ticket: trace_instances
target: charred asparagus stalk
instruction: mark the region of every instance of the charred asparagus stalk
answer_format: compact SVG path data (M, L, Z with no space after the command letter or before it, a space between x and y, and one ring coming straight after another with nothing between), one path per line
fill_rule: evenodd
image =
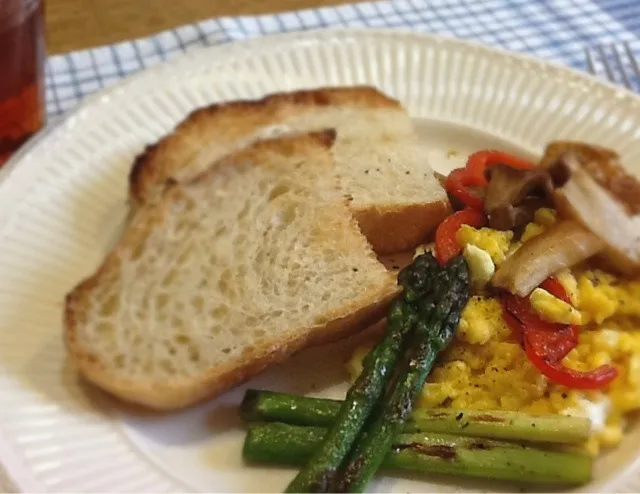
M469 279L467 265L462 257L452 259L444 270L437 273L433 296L423 299L420 304L419 316L414 333L409 339L408 359L399 371L395 382L388 395L380 405L380 411L372 424L367 427L366 434L361 434L349 459L335 485L335 490L341 492L362 492L373 477L389 451L393 440L400 432L416 398L422 389L425 381L439 353L449 345L457 327L460 315L469 297Z
M587 418L555 415L531 415L519 412L462 410L444 409L418 409L409 414L402 430L406 433L415 432L439 433L521 441L573 444L581 444L589 438L591 424ZM294 425L321 427L330 427L334 422L342 402L337 400L305 397L261 390L247 390L241 406L241 414L247 422L281 422Z
M429 254L418 257L400 273L398 279L403 288L403 293L400 299L394 303L389 314L387 330L382 339L363 361L363 371L348 392L333 424L311 457L287 488L287 492L320 492L327 491L338 469L343 462L375 405L381 398L395 367L402 355L404 336L412 329L417 316L416 302L429 297L434 273L440 269L436 260Z
M412 433L400 435L394 438L390 449L385 456L381 467L388 469L424 473L434 473L515 481L519 483L574 485L588 482L591 478L593 461L589 454L562 452L510 442L439 434ZM250 424L243 448L243 456L248 461L263 463L297 466L304 464L321 442L326 432L325 428L296 426L280 423Z

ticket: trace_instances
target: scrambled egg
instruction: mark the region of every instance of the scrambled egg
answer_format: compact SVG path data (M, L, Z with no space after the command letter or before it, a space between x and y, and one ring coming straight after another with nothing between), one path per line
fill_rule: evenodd
M474 290L479 290L484 288L491 279L495 271L495 265L489 253L484 250L479 248L472 244L469 244L464 247L463 255L467 263L472 286Z
M543 233L545 231L545 227L536 223L527 224L523 233L520 240L520 245Z
M477 229L467 225L463 225L458 231L456 237L457 241L463 248L468 245L472 245L487 252L495 264L499 264L506 259L506 253L508 252L514 235L512 231L500 231L487 228Z
M556 213L548 208L536 211L535 220L524 229L524 240L514 241L512 232L501 232L487 228L462 227L457 237L468 263L475 293L463 311L454 342L440 357L425 386L417 406L424 407L450 406L455 408L509 410L540 414L561 414L586 416L592 420L593 434L585 446L590 453L597 454L600 449L617 445L622 438L628 413L640 410L640 281L621 280L610 274L595 269L565 270L556 275L573 303L568 304L542 289L535 290L530 299L533 307L545 321L582 325L579 344L565 357L563 364L576 370L589 371L605 364L613 364L620 374L608 387L597 391L574 390L551 382L531 364L519 343L515 341L503 318L500 300L482 289L494 268L523 243L544 231L556 221ZM356 351L348 367L353 379L362 371L361 362L370 348L362 347Z
M534 224L547 228L553 225L557 220L557 213L555 210L548 208L540 208L535 212L534 217Z
M577 306L578 302L578 289L577 280L569 269L564 269L556 274L556 278L564 288L573 306Z
M582 319L580 313L570 304L556 297L547 291L541 288L537 288L530 294L530 302L532 307L542 320L556 323L577 325L581 324Z

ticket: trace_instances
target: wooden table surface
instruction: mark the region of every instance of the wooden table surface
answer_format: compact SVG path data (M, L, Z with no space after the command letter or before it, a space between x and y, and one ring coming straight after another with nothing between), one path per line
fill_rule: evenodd
M345 3L345 0L44 0L46 5L47 27L47 45L49 54L61 53L143 36L184 24L212 17L258 14L334 5Z

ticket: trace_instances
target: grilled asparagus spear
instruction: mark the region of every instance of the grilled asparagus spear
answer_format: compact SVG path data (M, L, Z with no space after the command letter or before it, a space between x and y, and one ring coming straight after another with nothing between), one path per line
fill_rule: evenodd
M429 296L434 273L440 270L438 263L432 255L426 254L417 257L414 262L402 270L398 278L399 282L403 287L403 295L392 306L388 319L387 329L382 339L364 360L362 372L347 394L341 406L335 421L313 455L287 488L287 492L320 492L328 490L330 485L375 405L383 394L393 371L401 356L405 334L411 330L417 315L416 301Z
M481 478L515 481L519 483L574 485L588 482L591 477L593 460L589 455L582 453L561 452L511 442L440 434L413 433L396 436L382 463L383 468L410 472L448 474ZM325 428L296 426L280 423L250 424L243 448L243 457L249 461L272 464L296 466L304 464L321 442L326 432Z
M380 405L380 410L375 420L359 438L340 476L336 478L335 490L341 492L362 492L373 477L390 449L394 438L399 434L416 398L422 389L425 381L439 353L449 345L457 327L461 311L466 304L469 296L469 278L467 266L463 258L458 257L451 260L444 270L438 272L433 295L420 301L419 316L414 333L410 336L408 359L399 371L395 382L388 395Z
M589 438L591 424L588 418L554 415L530 415L521 412L444 409L415 409L407 418L402 431L406 433L415 432L438 433L522 441L575 444L581 444ZM306 397L268 391L249 389L245 394L241 407L241 414L247 422L281 422L294 425L321 427L330 427L334 422L342 402L338 400Z

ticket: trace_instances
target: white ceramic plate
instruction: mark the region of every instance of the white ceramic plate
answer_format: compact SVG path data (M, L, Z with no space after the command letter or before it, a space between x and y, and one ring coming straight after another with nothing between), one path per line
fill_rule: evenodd
M373 84L401 100L415 118L423 137L433 145L431 158L438 169L451 168L460 158L446 158L450 149L462 155L489 144L536 155L551 138L587 139L620 150L626 163L640 171L640 98L565 68L463 42L404 32L339 30L279 36L203 50L135 76L109 91L90 98L55 128L45 133L5 171L0 195L0 459L23 491L78 492L281 491L293 474L293 470L244 466L240 456L243 433L235 409L242 396L241 388L203 406L167 418L123 409L101 394L80 384L67 364L61 337L61 311L64 294L97 266L113 239L125 214L126 179L133 157L146 145L163 135L193 108L220 100L257 97L272 91L323 85ZM264 374L249 385L295 392L339 396L344 390L343 362L349 349L316 349ZM598 460L595 482L583 490L629 492L640 490L640 464L637 460L640 428L636 426L618 449ZM371 487L378 491L410 491L513 490L514 486L433 476L422 480L383 479Z

